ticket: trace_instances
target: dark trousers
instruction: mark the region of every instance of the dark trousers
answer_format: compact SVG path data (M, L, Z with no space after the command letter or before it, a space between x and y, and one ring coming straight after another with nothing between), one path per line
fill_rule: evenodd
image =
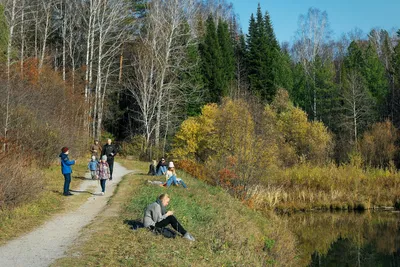
M106 179L101 179L100 182L102 190L102 192L105 192L106 184Z
M68 174L64 174L65 181L64 182L63 194L66 195L69 193L69 189L71 180L71 175L70 173Z
M169 216L165 219L155 224L155 227L159 228L166 227L166 226L171 225L175 230L183 235L187 234L186 233L186 231L178 221L172 214L171 216Z
M114 178L112 177L113 173L114 160L113 158L109 160L107 160L108 166L109 164L110 174L110 179Z

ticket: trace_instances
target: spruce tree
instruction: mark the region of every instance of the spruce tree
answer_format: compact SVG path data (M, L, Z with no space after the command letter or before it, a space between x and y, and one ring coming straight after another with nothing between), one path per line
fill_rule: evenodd
M202 71L204 79L205 89L206 90L205 95L207 102L219 102L220 98L223 94L224 89L223 72L223 67L222 57L219 45L217 34L217 30L212 15L210 15L206 22L206 31L203 43L200 44L200 49L202 64Z
M232 41L231 35L229 31L229 28L227 23L221 19L219 19L218 27L217 32L219 48L221 53L221 59L222 67L221 65L222 79L221 81L222 85L222 96L227 96L229 88L234 78L235 70L235 62L234 47Z

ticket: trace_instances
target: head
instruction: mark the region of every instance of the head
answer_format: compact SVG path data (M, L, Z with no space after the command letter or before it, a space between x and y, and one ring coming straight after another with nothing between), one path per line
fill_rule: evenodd
M95 158L97 157L93 156L91 157L92 161L95 161L97 159Z
M103 162L106 162L107 160L107 156L105 155L104 154L101 158L102 163Z
M99 142L100 141L96 140L95 139L94 144L98 145L96 144L99 144Z
M161 194L159 197L160 200L163 206L165 206L165 207L169 204L170 198L168 194Z
M63 147L61 150L61 152L68 155L69 154L69 150L68 147Z
M165 159L163 158L161 158L161 162L164 163L165 163Z
M107 144L110 145L111 145L112 141L109 137L107 140Z
M168 166L169 170L170 168L174 168L175 167L173 162L171 162L173 161L169 162Z

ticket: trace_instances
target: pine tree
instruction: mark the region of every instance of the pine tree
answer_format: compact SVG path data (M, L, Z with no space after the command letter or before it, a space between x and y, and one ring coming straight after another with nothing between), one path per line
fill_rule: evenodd
M206 22L206 34L205 32L204 42L200 44L200 49L202 64L202 70L206 92L206 96L207 102L219 102L220 98L223 94L224 89L223 72L223 63L217 35L217 30L213 18L210 14Z
M6 55L7 51L8 37L9 31L7 23L7 20L5 16L4 10L4 6L0 4L0 62L5 62L7 57Z
M231 85L234 78L235 70L235 66L234 47L232 42L231 33L230 35L228 24L220 19L219 20L217 31L218 40L219 48L221 52L222 60L222 67L221 65L222 71L222 96L228 96L228 90Z
M386 99L388 92L388 81L387 81L385 69L379 58L376 49L376 47L370 42L365 52L365 67L363 70L363 74L366 80L369 91L373 98L375 99L377 106L376 108L379 113L383 115L386 104Z

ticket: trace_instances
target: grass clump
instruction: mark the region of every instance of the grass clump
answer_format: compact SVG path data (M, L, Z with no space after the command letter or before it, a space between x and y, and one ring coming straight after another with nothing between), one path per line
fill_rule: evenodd
M124 161L125 165L131 169L139 169L141 173L132 174L125 177L118 187L117 193L112 199L109 209L114 210L117 206L119 211L109 216L107 211L102 215L87 230L82 237L85 241L72 249L69 256L56 262L53 266L71 266L71 264L82 266L256 266L274 265L285 266L294 264L295 254L294 236L286 229L286 224L281 222L273 215L266 217L259 213L250 209L221 189L209 185L182 173L178 175L189 185L189 190L178 187L165 188L148 184L147 179L151 178L144 175L148 166L143 163ZM167 192L172 197L168 209L174 211L175 215L185 228L197 239L194 243L182 238L170 239L155 235L146 229L132 231L129 226L130 221L142 218L145 207L156 199L158 195Z
M42 186L34 192L35 197L17 206L0 209L0 244L3 244L9 240L30 231L41 224L52 215L59 212L76 208L87 198L87 195L78 195L68 198L68 202L62 194L64 179L58 164L55 164L37 174L39 182ZM82 180L74 178L75 177L83 177L87 169L87 165L82 159L74 168L73 178L70 187L72 189L77 187Z

